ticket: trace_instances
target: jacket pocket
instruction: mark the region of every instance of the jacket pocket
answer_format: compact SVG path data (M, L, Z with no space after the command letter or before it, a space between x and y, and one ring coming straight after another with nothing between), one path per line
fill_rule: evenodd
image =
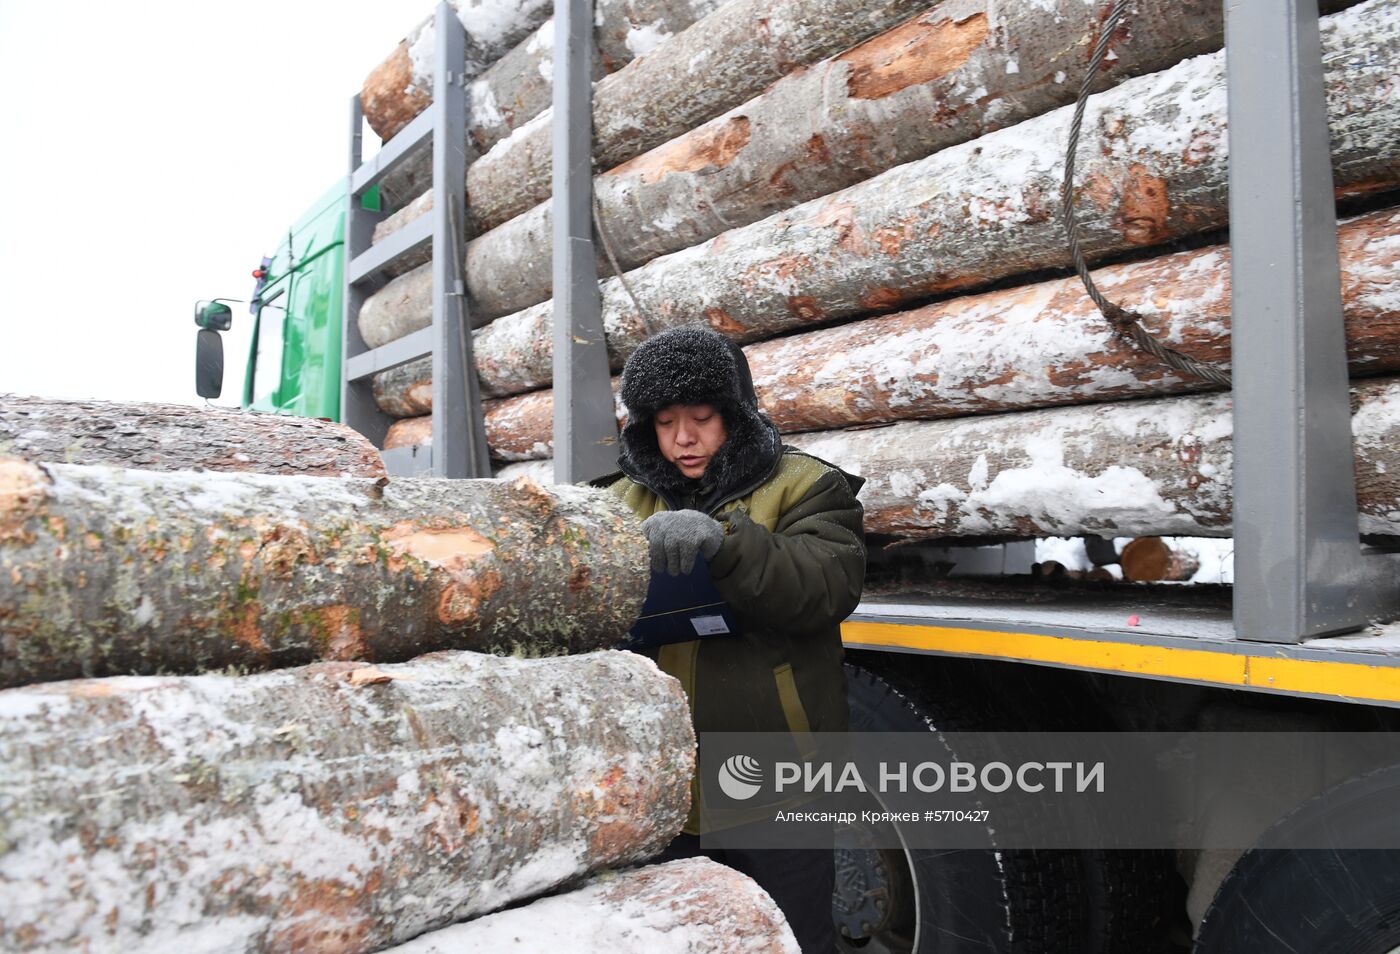
M784 663L772 669L778 696L789 731L793 734L803 758L809 758L816 753L816 745L812 735L810 721L798 691L791 663Z

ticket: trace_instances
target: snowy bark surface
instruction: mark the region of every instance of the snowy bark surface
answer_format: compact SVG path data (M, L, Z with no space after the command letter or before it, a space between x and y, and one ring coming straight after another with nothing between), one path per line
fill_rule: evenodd
M431 103L436 36L434 18L430 14L402 40L391 55L378 65L365 80L360 96L363 113L371 128L384 140L390 139ZM534 31L552 14L552 0L448 0L466 30L465 62L450 66L469 78L478 76Z
M634 863L657 853L684 824L695 749L688 706L679 684L640 655L610 652L558 659L525 660L442 652L399 665L328 663L252 676L130 677L65 682L0 692L0 948L10 951L371 951L548 890L597 869Z
M596 84L594 104L595 165L605 169L634 157L740 103L799 66L830 55L896 23L929 4L927 0L732 0L670 41ZM484 232L547 199L551 193L552 131L549 110L525 124L468 168L469 233ZM366 342L373 348L429 324L430 267L423 264L401 275L366 300L358 325ZM513 310L473 278L470 264L467 273L474 322L479 323ZM524 259L528 248L514 250Z
M795 69L824 58L880 32L931 5L932 0L731 0L648 55L598 82L594 93L595 167L609 169L690 130L751 97ZM551 112L545 112L475 163L467 173L471 212L477 231L488 230L543 201L551 193Z
M268 668L324 659L401 660L437 649L501 650L538 654L584 651L616 645L634 623L648 584L647 547L630 513L607 494L586 488L440 479L355 480L135 471L0 459L0 686L96 674L204 671L229 666Z
M557 951L573 954L661 954L678 951L687 954L735 954L739 952L774 954L801 954L781 910L753 880L733 869L702 857L602 875L573 891L430 933L391 950L388 954L461 954L510 951L538 952Z
M382 477L385 472L377 451L363 436L346 426L314 419L239 412L220 408L133 402L73 401L0 394L0 454L61 463L96 464L163 471L197 470L333 477Z
M946 417L1209 389L1200 379L1182 377L1115 337L1075 277L952 299L912 311L873 318L749 345L745 350L763 409L785 433L910 419ZM1110 298L1142 313L1147 328L1170 346L1228 369L1230 362L1229 249L1221 246L1094 270L1095 281ZM1349 366L1353 376L1400 372L1400 208L1344 221L1338 231ZM487 435L494 456L507 461L552 455L552 392L545 390L485 402ZM430 363L424 360L387 373L375 380L375 398L387 414L430 414ZM426 424L403 425L420 439Z
M594 188L621 266L627 270L795 205L861 182L890 168L1073 102L1091 49L1102 26L1099 9L1076 0L1047 4L1008 4L987 0L946 0L933 9L807 70L795 71L751 101L598 177ZM548 299L552 292L551 257L552 209L546 201L473 242L467 256L478 308L488 314L505 314ZM1135 6L1101 83L1104 88L1127 77L1165 69L1187 57L1221 48L1223 7L1215 0L1144 0ZM600 269L609 274L606 258L600 253Z
M650 323L649 330L615 277L602 284L604 322L615 367L650 333L703 319L728 336L751 342L807 325L894 307L909 300L973 288L1001 278L1070 263L1056 209L1069 107L895 168L850 188L653 261L628 275ZM1224 57L1219 53L1188 60L1162 73L1132 79L1090 101L1080 164L1081 226L1090 259L1223 226L1227 216ZM1400 26L1400 0L1372 0L1322 21L1335 180L1344 194L1378 191L1400 182ZM500 396L544 387L552 375L552 303L546 302L490 323L476 337L475 355L485 394Z
M469 84L467 91L467 160L469 165L520 126L550 107L552 96L553 19L548 20ZM618 69L717 8L722 0L601 0L595 6L595 50L593 59L595 80ZM374 241L378 241L431 207L431 190L419 195L431 182L431 154L426 148L387 178L382 189L394 205L414 194L416 199L388 221L375 228ZM398 272L412 266L396 262Z
M788 442L868 479L861 493L867 532L905 539L966 538L989 540L1092 534L1111 536L1231 536L1231 399L1226 393L1067 407L937 421L904 422L882 427L791 435ZM1377 379L1352 383L1356 478L1361 534L1376 538L1400 537L1400 379ZM498 477L552 481L552 462L535 460L502 466Z
M1231 536L1232 414L1227 393L1070 407L940 421L908 422L881 428L795 435L789 442L868 479L861 493L867 532L905 538L1014 538L1098 534L1106 536ZM1380 379L1353 384L1353 426L1361 533L1375 536L1400 536L1400 380Z

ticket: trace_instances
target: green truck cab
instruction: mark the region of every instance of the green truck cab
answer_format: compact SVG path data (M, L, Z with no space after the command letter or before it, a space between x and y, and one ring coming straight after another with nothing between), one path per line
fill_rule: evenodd
M254 321L240 397L242 408L261 412L339 420L345 253L346 184L342 180L320 197L291 226L272 255L265 257L252 274L257 281L249 306ZM229 327L227 319L210 321L218 302L201 302L196 311L196 323L202 327L197 375L201 396L218 396L222 383L222 345L216 333ZM377 188L363 197L366 209L378 209Z

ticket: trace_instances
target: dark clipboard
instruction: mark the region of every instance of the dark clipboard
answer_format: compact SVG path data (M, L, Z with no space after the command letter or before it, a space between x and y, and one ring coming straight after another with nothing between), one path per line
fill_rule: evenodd
M627 649L643 649L698 639L718 638L737 635L740 631L737 617L715 588L706 561L698 555L694 567L689 574L679 576L653 571L647 595L639 618L629 634Z

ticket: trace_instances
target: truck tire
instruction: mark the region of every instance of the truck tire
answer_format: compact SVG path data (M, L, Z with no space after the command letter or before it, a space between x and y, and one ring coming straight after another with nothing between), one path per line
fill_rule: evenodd
M1298 849L1261 847L1291 843L1322 844L1331 836L1339 845L1397 845L1400 825L1395 809L1400 793L1400 767L1391 767L1351 780L1307 802L1273 826L1255 847L1246 852L1222 883L1203 920L1195 954L1279 954L1312 950L1332 954L1389 954L1400 949L1400 850L1381 848Z
M986 850L937 851L908 848L901 852L880 851L861 845L860 833L838 833L836 894L832 905L838 929L845 927L840 948L849 952L919 954L1083 954L1087 917L1078 862L1074 852L1019 850L997 852ZM925 698L914 686L879 676L862 667L847 665L852 732L958 731L979 728L978 716L950 700ZM871 898L884 901L884 908L864 903Z

